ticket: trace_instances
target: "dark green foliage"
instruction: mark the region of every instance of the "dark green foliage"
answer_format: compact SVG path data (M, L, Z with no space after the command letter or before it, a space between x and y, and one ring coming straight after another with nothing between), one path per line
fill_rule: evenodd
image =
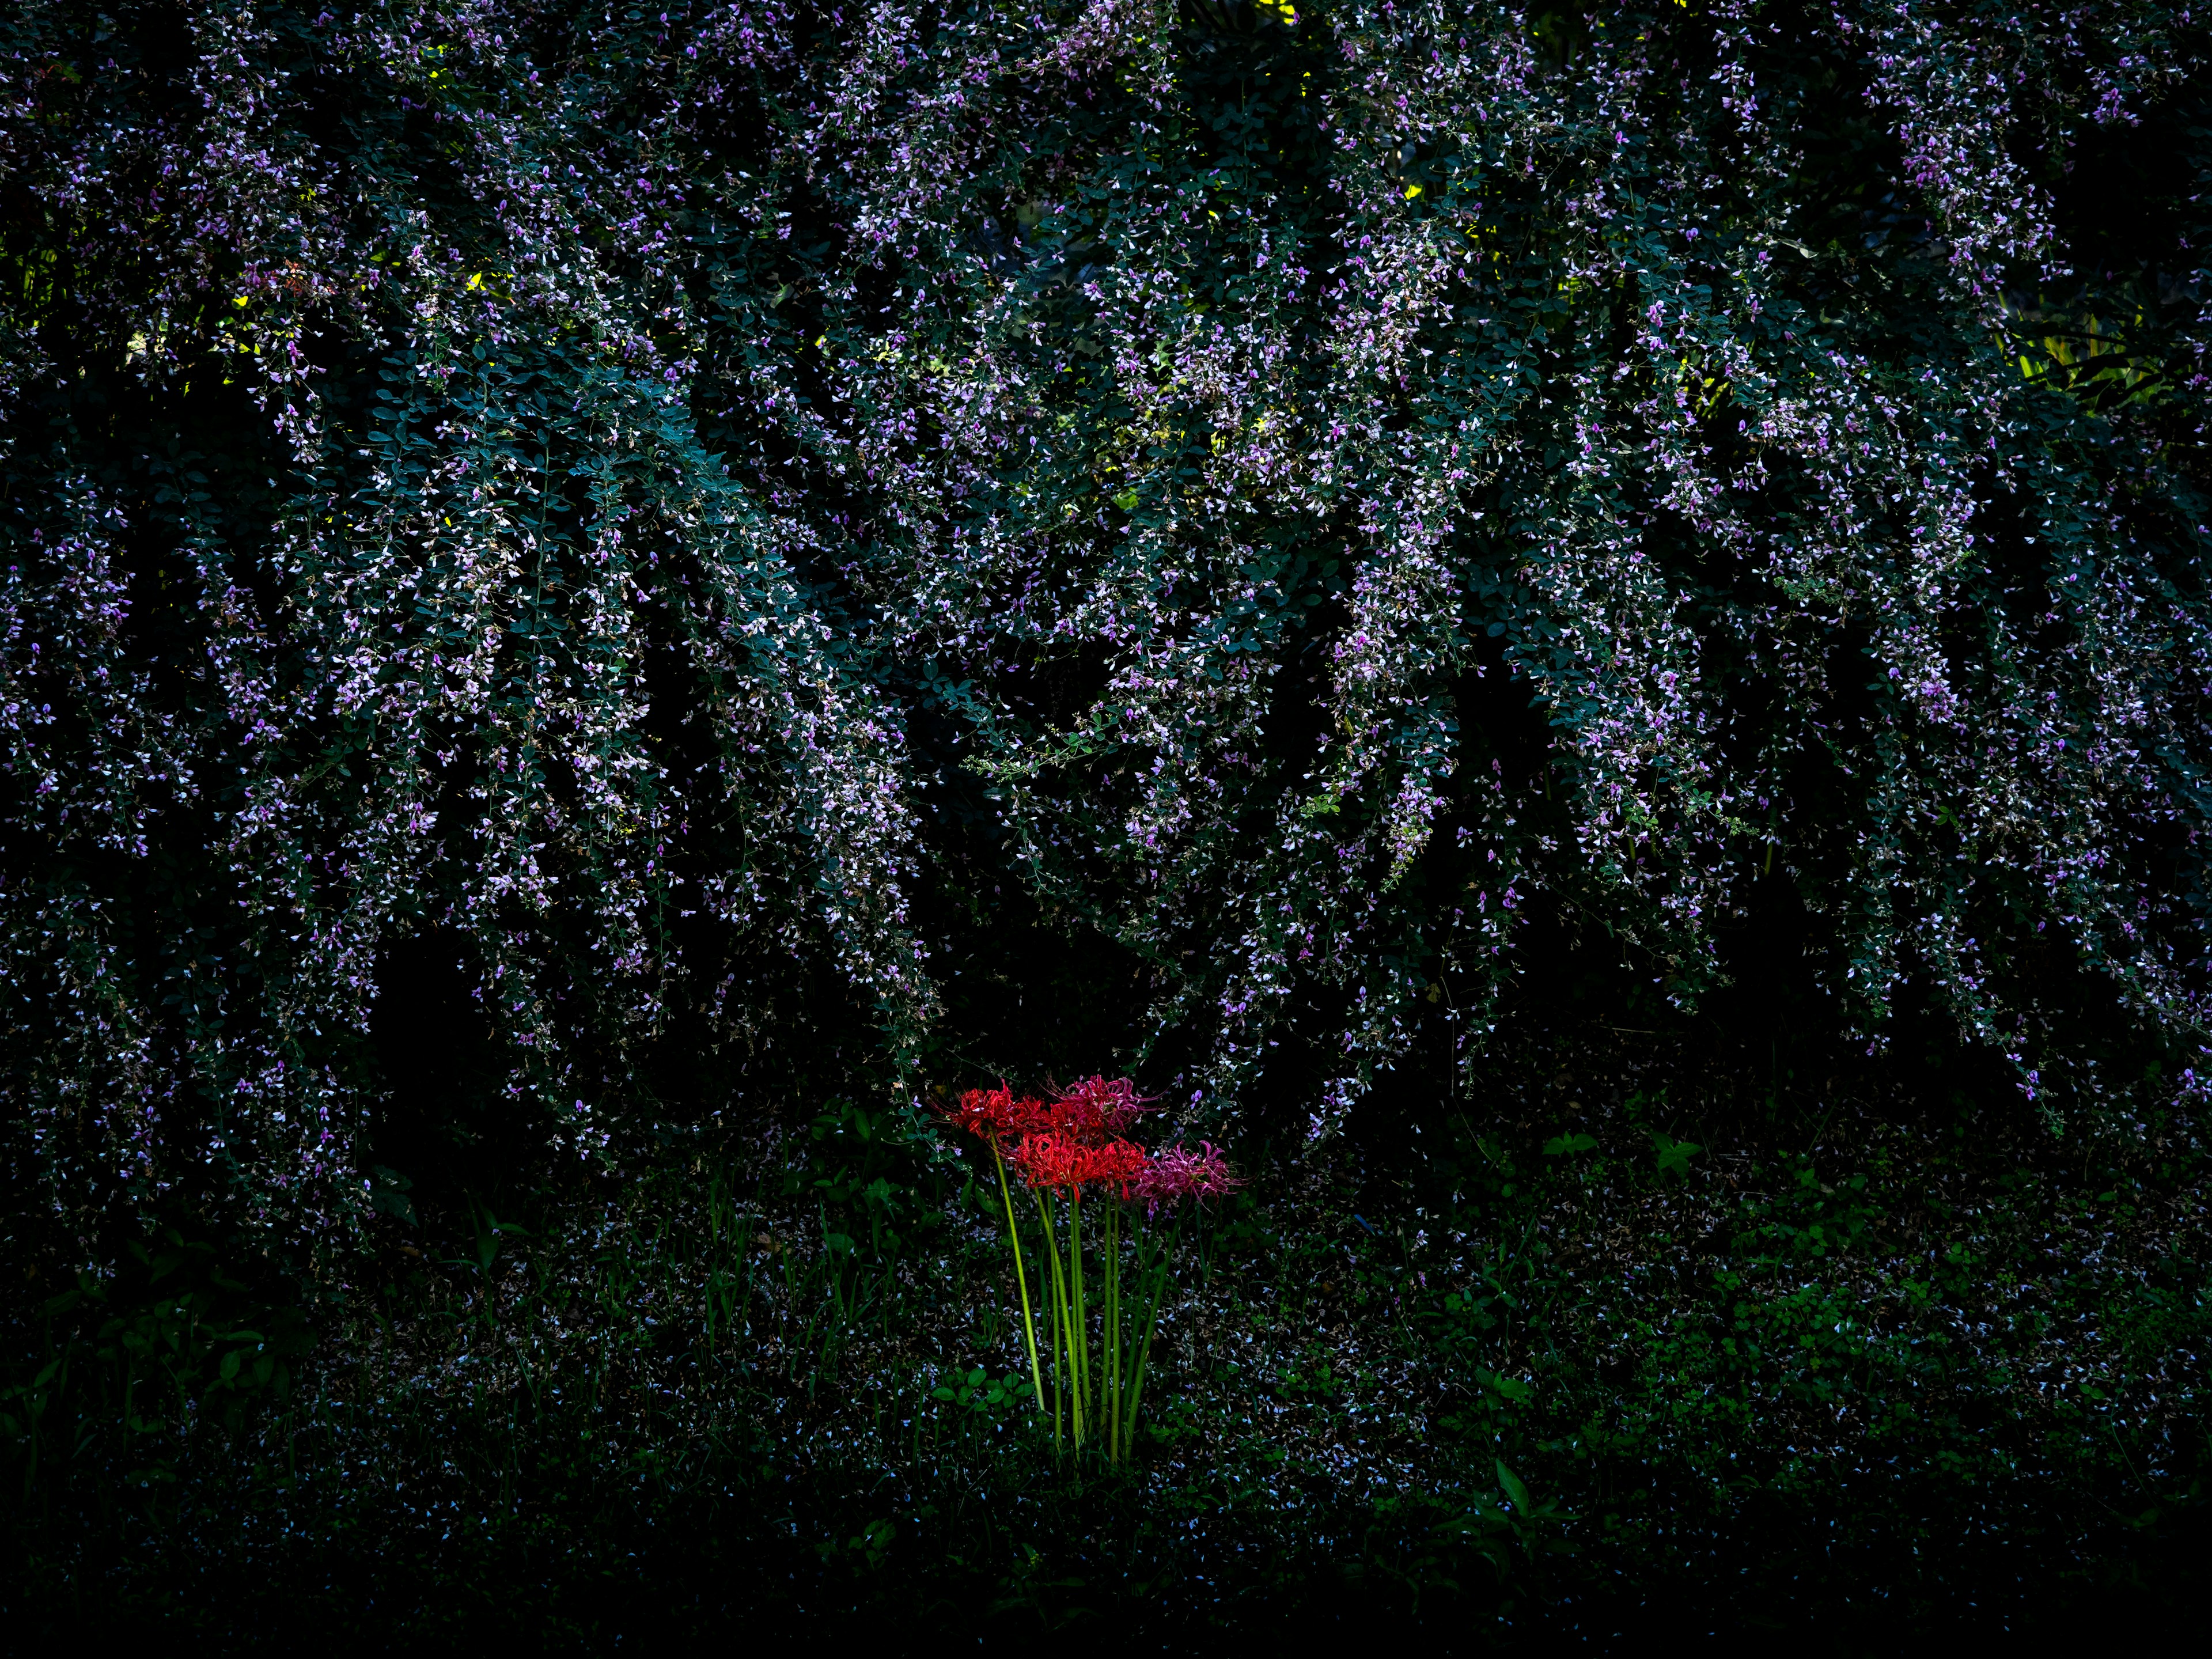
M2162 1617L2203 1525L2204 1345L2212 1336L2202 1156L2158 1124L2141 1154L2080 1146L2048 1155L1966 1102L1915 1112L1902 1097L1738 1117L1726 1137L1669 1102L1700 1077L1659 1067L1638 1090L1525 1059L1549 1084L1531 1107L1434 1120L1396 1150L1368 1149L1368 1175L1249 1194L1210 1218L1177 1296L1136 1468L1055 1470L1028 1387L991 1186L916 1125L844 1103L745 1153L671 1151L605 1194L519 1193L389 1223L384 1273L324 1309L321 1346L301 1383L182 1413L166 1383L118 1420L114 1352L46 1384L47 1453L17 1521L37 1618L301 1628L340 1619L364 1644L483 1639L522 1627L556 1646L805 1624L1018 1637L1103 1624L1180 1645L1343 1617L1369 1629L1493 1630L1504 1642L1548 1645L1562 1631L1802 1630L1839 1652L1887 1651L1904 1632L2017 1630L2055 1620ZM173 1249L106 1294L104 1338L160 1330L175 1275L242 1296L200 1253ZM199 1389L228 1363L201 1349Z

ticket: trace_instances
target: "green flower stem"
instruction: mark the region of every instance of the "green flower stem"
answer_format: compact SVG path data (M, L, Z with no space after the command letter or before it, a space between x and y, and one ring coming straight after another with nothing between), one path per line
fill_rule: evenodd
M1042 1191L1034 1192L1046 1244L1046 1255L1050 1272L1050 1307L1052 1348L1055 1357L1053 1413L1055 1456L1062 1442L1063 1385L1066 1371L1064 1345L1066 1322L1064 1315L1065 1287L1059 1249L1057 1231Z
M1124 1443L1133 1448L1133 1430L1139 1406L1151 1346L1168 1275L1169 1250L1162 1249L1145 1304L1141 1334L1133 1350L1133 1377L1128 1397L1123 1435Z
M1071 1194L1069 1263L1073 1288L1072 1302L1071 1356L1074 1374L1073 1384L1075 1430L1074 1441L1079 1450L1083 1443L1086 1418L1092 1416L1091 1377L1090 1374L1086 1306L1081 1238L1081 1194L1079 1186Z
M1104 1279L1105 1305L1102 1338L1103 1352L1103 1403L1107 1428L1107 1455L1109 1462L1121 1462L1119 1429L1121 1363L1120 1343L1118 1206L1109 1201L1106 1212Z
M1044 1409L1044 1398L1031 1304L1026 1285L1025 1269L1004 1162L995 1139L991 1144L1013 1252L1036 1404L1041 1413Z

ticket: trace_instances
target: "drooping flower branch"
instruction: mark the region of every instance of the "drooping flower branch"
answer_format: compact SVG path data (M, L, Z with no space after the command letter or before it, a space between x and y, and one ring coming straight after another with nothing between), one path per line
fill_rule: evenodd
M48 0L0 33L0 1051L10 1178L80 1219L188 1193L299 1249L367 1221L363 1153L385 1102L408 1087L380 1031L417 978L483 1041L486 1098L531 1108L537 1147L598 1156L669 1056L703 1046L768 1069L800 1030L910 1064L943 1011L940 884L1027 889L1148 964L1115 988L1133 1030L1176 1034L1174 1091L1224 1121L1297 1051L1319 1139L1409 1052L1477 1066L1538 914L1623 956L1685 1007L1749 971L1730 953L1780 915L1808 1006L1873 1043L1900 1005L1938 1012L2054 1114L2197 1090L2210 1044L2212 541L2201 501L2212 374L2202 24L2161 5L1932 9L1884 0L1760 14L1654 3L1539 43L1518 9L1353 0L1223 30L1224 8L983 0L970 7L586 6L572 0L395 0L371 8ZM988 823L991 867L934 858L933 823ZM2156 198L2108 212L2093 154Z

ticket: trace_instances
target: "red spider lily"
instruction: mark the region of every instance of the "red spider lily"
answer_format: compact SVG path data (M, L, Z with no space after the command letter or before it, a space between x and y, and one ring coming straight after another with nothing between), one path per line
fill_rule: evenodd
M1007 1158L1030 1188L1079 1193L1085 1186L1109 1188L1128 1197L1142 1180L1149 1165L1142 1148L1123 1139L1090 1146L1073 1134L1060 1129L1027 1134Z
M949 1123L983 1138L992 1148L1014 1262L1037 1404L1044 1409L1045 1372L1008 1178L1008 1166L1032 1194L1044 1246L1055 1452L1060 1445L1064 1401L1076 1448L1101 1443L1110 1462L1128 1462L1160 1308L1170 1283L1169 1254L1181 1230L1172 1214L1178 1202L1224 1196L1243 1186L1210 1142L1194 1152L1178 1144L1151 1156L1127 1134L1149 1103L1129 1080L1094 1076L1054 1091L1049 1103L1016 1096L1007 1088L969 1091L942 1114ZM1086 1256L1095 1249L1103 1298L1094 1326ZM1085 1244L1085 1189L1124 1200L1093 1207L1093 1245ZM1155 1222L1166 1208L1171 1219L1158 1231L1139 1225L1128 1204L1141 1205ZM1125 1267L1136 1274L1125 1297Z
M994 1090L969 1090L961 1096L957 1105L945 1109L941 1115L952 1125L997 1146L1018 1139L1043 1126L1049 1109L1042 1102L1031 1097L1017 1097L1003 1085Z
M1142 1180L1151 1164L1141 1146L1125 1139L1116 1139L1091 1151L1085 1178L1098 1185L1116 1190L1123 1199L1130 1197L1136 1184Z
M1076 1184L1074 1160L1080 1149L1072 1139L1050 1131L1026 1135L1008 1156L1008 1161L1030 1188L1049 1190L1072 1188Z

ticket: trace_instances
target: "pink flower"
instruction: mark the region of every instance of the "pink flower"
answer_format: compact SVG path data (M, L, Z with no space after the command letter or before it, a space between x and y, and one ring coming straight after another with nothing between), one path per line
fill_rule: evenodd
M1207 1198L1225 1196L1243 1186L1243 1181L1231 1174L1219 1152L1210 1143L1201 1142L1201 1152L1193 1152L1179 1144L1159 1151L1133 1187L1133 1197L1147 1205L1148 1213L1156 1214L1164 1205L1170 1206L1185 1197L1201 1201Z
M1147 1098L1138 1095L1133 1083L1126 1079L1108 1079L1097 1075L1057 1091L1049 1110L1051 1128L1088 1146L1099 1146L1126 1137L1136 1117L1146 1109Z

